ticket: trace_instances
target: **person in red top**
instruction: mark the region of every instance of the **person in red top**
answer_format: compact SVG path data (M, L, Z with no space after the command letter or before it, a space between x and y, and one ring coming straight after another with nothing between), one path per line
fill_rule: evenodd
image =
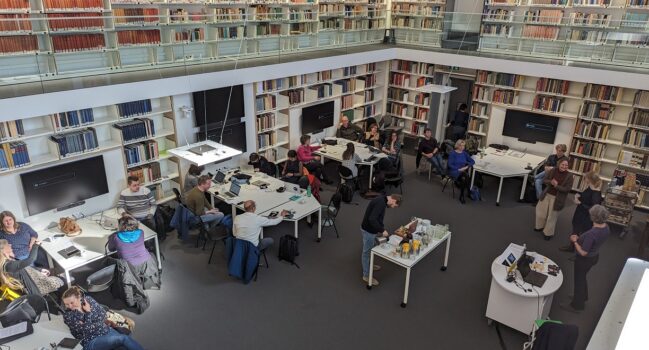
M313 155L313 152L321 148L321 146L314 146L310 145L311 137L310 135L304 135L300 137L300 141L301 145L297 148L297 157L303 165L309 172L317 177L327 184L331 184L332 182L326 178L323 169L323 164L321 163L321 159L319 155Z

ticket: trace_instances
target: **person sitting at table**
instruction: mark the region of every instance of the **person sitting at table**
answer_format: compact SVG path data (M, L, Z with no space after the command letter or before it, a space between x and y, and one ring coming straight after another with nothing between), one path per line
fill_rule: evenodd
M38 238L38 234L26 223L17 221L13 213L9 211L0 212L0 221L2 225L0 229L0 239L5 239L12 245L16 260L24 260L29 256L34 244Z
M139 227L139 222L134 218L128 215L123 215L118 221L118 231L110 235L108 239L107 247L109 251L116 251L119 258L127 261L132 268L133 273L140 278L145 289L149 288L154 285L159 287L161 283L156 261L148 251L145 246L144 233Z
M65 307L63 314L64 323L69 327L71 333L76 339L80 340L84 350L103 350L110 349L143 350L143 347L128 335L121 333L110 327L107 321L107 311L94 299L86 294L77 286L73 286L63 293L63 303Z
M262 251L274 244L273 238L269 237L260 238L262 228L279 224L288 213L286 210L282 210L276 218L270 218L256 214L256 203L252 200L248 200L244 202L244 213L236 216L233 223L233 234L235 238L248 241Z
M388 157L392 162L395 166L397 163L397 161L400 154L401 146L398 135L396 130L391 131L389 139L385 142L383 146L382 151L388 155Z
M276 177L275 169L275 165L271 162L270 162L264 157L254 152L250 154L248 165L252 165L255 171L264 173L272 177Z
M602 198L601 189L602 181L595 170L585 173L584 178L587 187L580 193L575 193L574 200L577 205L574 212L572 220L572 235L575 235L579 236L592 227L589 211L593 206L602 203ZM571 243L566 246L558 248L563 251L574 252L574 245Z
M319 155L313 155L313 152L321 148L321 146L314 146L310 145L311 137L310 135L302 135L300 138L300 145L297 150L297 156L300 161L303 165L309 172L313 174L327 184L331 184L332 182L326 176L324 172L324 167L322 163Z
M352 172L352 175L354 178L358 176L358 169L357 164L363 161L355 152L355 147L353 142L348 142L346 148L342 155L342 160L341 164Z
M569 160L566 156L557 160L557 166L547 172L543 181L546 187L542 193L536 206L536 220L534 230L538 232L543 232L545 241L554 238L556 223L560 212L565 206L567 195L571 191L573 182L573 175L568 171L569 167Z
M556 166L558 159L564 157L567 151L567 146L564 144L557 144L555 147L555 151L556 153L549 156L548 157L543 165L543 171L536 174L534 178L534 182L536 193L537 199L540 199L543 189L543 180L547 172Z
M454 151L449 154L448 162L447 166L448 174L454 181L460 190L460 195L459 200L463 205L465 202L465 192L468 193L470 182L470 175L471 169L475 162L471 156L465 151L465 142L462 138L456 141Z
M185 194L185 203L186 205L194 215L199 216L203 222L206 230L210 231L219 224L224 217L224 214L212 206L205 196L205 193L208 191L212 184L210 177L206 175L203 175L198 178L198 185Z
M284 163L284 167L282 171L282 175L281 179L287 182L297 184L299 180L303 173L302 169L302 165L297 158L297 152L294 150L289 150L287 154L288 159Z
M359 126L354 124L350 122L347 116L342 116L340 125L336 133L336 138L343 138L352 141L359 142L363 135L363 131Z
M560 307L572 312L578 312L583 310L588 299L587 273L599 261L599 251L601 247L610 235L610 230L607 221L609 216L609 212L604 206L597 204L589 209L589 214L593 224L591 228L580 236L576 235L571 235L570 240L574 246L575 253L574 268L574 290L572 300L569 304L560 303Z
M438 174L443 177L445 176L445 172L442 166L442 157L437 140L432 137L432 130L429 128L425 128L424 133L424 138L420 142L418 148L418 152L416 158L416 168L419 169L419 165L421 158L424 158L431 163L432 166L434 166Z
M123 190L120 194L117 205L117 212L120 214L127 213L148 227L157 232L158 232L155 217L156 217L157 205L153 192L145 186L141 186L139 177L135 176L127 176L127 188Z
M189 167L188 172L184 180L183 192L187 192L193 188L197 185L197 180L198 178L204 170L204 166L198 166L192 163Z
M374 122L370 127L369 131L365 132L364 141L366 145L372 146L378 149L380 149L382 144L381 135L379 131L378 125Z
M0 282L5 286L15 291L24 291L28 294L45 295L59 290L64 284L64 280L56 276L50 276L50 271L46 269L35 268L31 266L37 256L37 249L32 249L26 259L22 260L16 260L12 249L12 245L5 239L0 239ZM39 246L40 242L35 240L34 245Z

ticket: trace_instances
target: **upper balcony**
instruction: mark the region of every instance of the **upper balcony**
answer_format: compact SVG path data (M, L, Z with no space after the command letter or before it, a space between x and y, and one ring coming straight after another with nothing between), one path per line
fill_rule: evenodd
M649 73L649 3L637 0L486 0L483 13L445 12L445 0L431 1L250 0L246 1L201 0L150 0L0 0L0 98L10 97L255 66L383 48L390 44L466 55L502 58L642 73ZM386 45L386 35L393 36Z

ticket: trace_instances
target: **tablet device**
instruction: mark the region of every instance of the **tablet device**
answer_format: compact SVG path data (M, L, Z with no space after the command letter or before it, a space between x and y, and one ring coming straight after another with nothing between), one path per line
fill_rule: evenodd
M62 348L73 349L75 348L80 341L76 339L72 338L63 338L65 339L61 340L57 346Z

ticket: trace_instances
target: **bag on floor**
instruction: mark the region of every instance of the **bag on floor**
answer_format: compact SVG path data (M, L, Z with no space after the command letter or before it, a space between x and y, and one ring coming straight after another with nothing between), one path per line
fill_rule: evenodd
M106 318L105 322L106 324L120 333L128 335L134 331L135 326L135 322L131 319L113 310L109 309L106 312Z
M523 198L523 202L528 203L535 203L539 200L538 199L536 195L536 190L534 186L532 185L527 185L525 188L524 196Z
M345 182L340 185L339 191L341 195L342 199L342 201L346 203L350 203L353 199L354 191L353 186L349 182Z
M469 197L474 201L476 201L481 200L481 196L479 188L476 186L472 186L474 187L470 190Z
M295 262L296 257L299 256L298 244L298 240L293 236L287 234L280 238L279 249L278 257L280 261L284 260L300 268Z

